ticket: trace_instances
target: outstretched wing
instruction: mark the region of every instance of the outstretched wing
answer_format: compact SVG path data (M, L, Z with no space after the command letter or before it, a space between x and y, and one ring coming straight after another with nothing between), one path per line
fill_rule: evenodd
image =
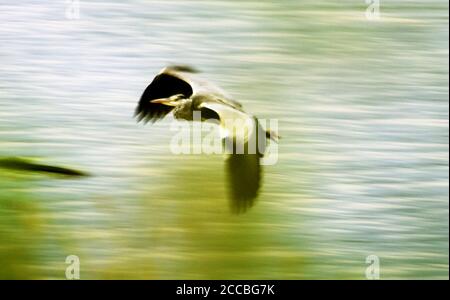
M266 141L265 132L259 124L256 118L225 104L216 102L204 102L198 106L203 112L206 108L216 113L219 118L224 141L230 154L227 160L227 171L231 209L236 213L240 213L244 212L253 205L259 191L261 184L261 171L260 159L264 150Z
M189 98L193 92L191 85L189 83L173 74L166 72L162 72L156 76L150 84L145 90L136 109L135 114L139 121L143 120L145 122L149 121L154 122L166 116L173 108L162 104L152 103L149 101L156 99L169 97L178 94L182 94Z
M252 207L258 194L261 184L261 176L260 155L256 154L249 154L245 153L243 154L231 154L228 158L226 163L228 182L228 187L231 210L235 213L242 213L251 207Z
M195 73L199 73L199 71L195 68L189 65L180 65L176 64L178 65L170 65L165 69L168 70L178 72Z

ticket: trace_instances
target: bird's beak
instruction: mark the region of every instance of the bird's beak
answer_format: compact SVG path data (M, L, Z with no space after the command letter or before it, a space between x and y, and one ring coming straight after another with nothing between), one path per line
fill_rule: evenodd
M160 99L156 99L149 101L152 103L161 104L169 106L177 106L177 101L175 101L169 98L158 98Z

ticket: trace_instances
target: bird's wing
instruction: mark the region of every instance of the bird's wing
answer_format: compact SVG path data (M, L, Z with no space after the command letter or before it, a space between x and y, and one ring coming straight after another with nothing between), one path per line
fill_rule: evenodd
M19 171L40 172L51 174L56 174L70 176L88 176L88 174L82 171L70 168L56 166L37 163L33 161L27 159L15 157L8 158L0 158L0 168L2 168Z
M193 92L192 86L184 80L171 72L166 72L164 71L157 75L145 90L136 109L135 114L139 121L143 120L145 122L149 121L154 122L162 118L170 112L174 108L163 104L153 103L149 101L156 99L169 97L178 94L182 94L189 98Z
M261 176L260 155L256 154L231 154L227 159L226 165L227 169L228 187L231 210L235 213L242 213L251 207L252 207L258 195L261 183Z
M190 84L195 94L200 94L207 95L211 98L216 98L215 102L216 101L221 102L225 104L233 107L237 109L242 110L242 104L236 101L224 90L212 82L203 78L197 74L197 70L191 67L181 66L174 66L165 68L166 72L183 79Z
M221 98L217 97L213 97L210 101L205 101L198 105L201 111L210 110L217 114L219 118L221 128L222 138L230 138L245 144L252 135L254 131L255 127L255 119L253 116L249 115L241 110L234 107L230 105Z
M261 165L260 167L261 148L257 148L260 142L266 143L265 134L258 122L256 118L230 106L219 102L205 102L199 105L200 110L209 109L216 113L219 118L224 140L230 154L227 160L227 172L232 210L236 213L244 212L253 205L258 193L261 183ZM249 146L253 141L254 149Z
M195 68L189 65L181 65L177 64L175 65L168 65L170 66L166 67L166 70L168 70L176 72L196 73L199 73L199 71Z
M223 99L225 98L221 98L220 101L225 104L229 106L231 106L236 109L242 111L242 104L236 101L229 98Z

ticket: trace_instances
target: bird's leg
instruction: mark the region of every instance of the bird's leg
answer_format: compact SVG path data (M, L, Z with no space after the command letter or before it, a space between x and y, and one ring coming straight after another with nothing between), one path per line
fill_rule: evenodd
M269 139L273 140L273 141L278 143L279 139L281 139L281 137L279 135L272 131L268 130L268 132L266 129L266 138Z

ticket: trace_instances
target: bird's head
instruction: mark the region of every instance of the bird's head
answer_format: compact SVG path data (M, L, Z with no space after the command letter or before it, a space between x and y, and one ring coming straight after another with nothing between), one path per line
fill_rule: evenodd
M182 94L177 94L166 98L162 98L156 99L150 101L151 103L167 105L168 106L172 106L174 107L179 105L183 103L186 98L187 97Z
M176 119L192 120L193 118L192 100L184 95L182 94L177 94L166 98L163 98L152 100L150 102L164 105L173 107L173 114Z

